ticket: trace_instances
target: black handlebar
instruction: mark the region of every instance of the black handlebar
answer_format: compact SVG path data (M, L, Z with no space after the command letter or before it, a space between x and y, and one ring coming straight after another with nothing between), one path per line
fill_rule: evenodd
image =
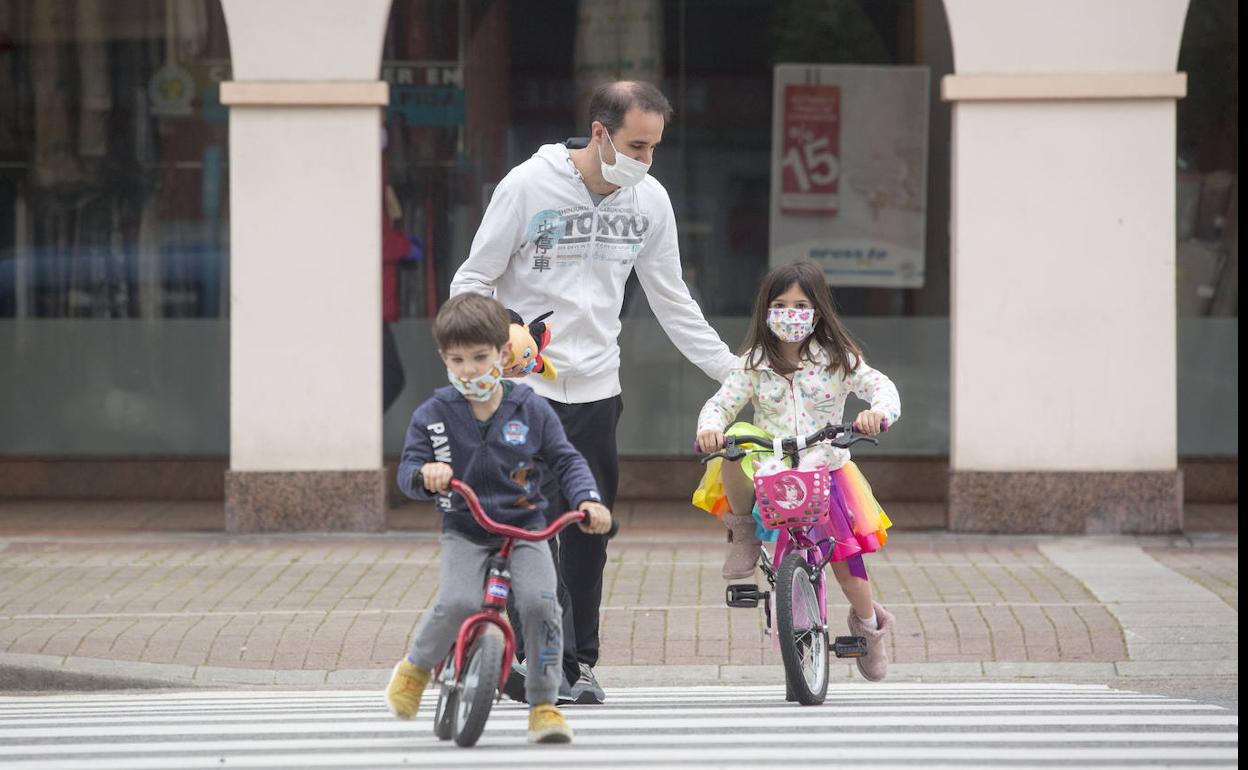
M854 431L852 424L829 424L808 436L800 438L794 436L781 438L781 450L786 455L796 455L800 450L824 441L839 448L847 448L862 441L878 444L878 439ZM769 451L774 444L774 440L759 436L744 434L725 437L725 446L723 450L703 456L699 459L703 464L716 457L722 457L731 462L738 462L751 452ZM751 450L744 445L753 445L760 448Z

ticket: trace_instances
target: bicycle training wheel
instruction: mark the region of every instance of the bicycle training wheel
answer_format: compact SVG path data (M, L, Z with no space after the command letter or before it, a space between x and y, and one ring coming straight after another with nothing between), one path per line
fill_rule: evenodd
M795 699L802 705L818 705L823 703L826 697L829 675L829 650L826 632L823 627L816 590L811 578L822 579L800 553L790 553L783 559L776 576L776 624L779 646L788 684Z
M452 716L455 712L456 692L454 678L451 674L454 659L452 653L443 664L442 675L439 679L439 694L434 715L433 729L436 737L440 740L447 740L451 738L453 730L452 721Z
M497 634L482 633L468 650L454 703L453 736L457 746L466 747L474 745L481 735L497 692L503 654L503 642Z

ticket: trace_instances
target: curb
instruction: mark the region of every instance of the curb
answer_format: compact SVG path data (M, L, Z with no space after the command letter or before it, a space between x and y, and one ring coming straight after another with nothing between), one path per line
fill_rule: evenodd
M62 690L107 690L183 688L382 689L389 679L391 669L276 670L147 663L79 657L0 653L0 691L19 692ZM1030 680L1076 682L1142 679L1176 680L1238 677L1238 660L1204 661L1194 673L1190 663L1135 661L1099 662L961 662L892 664L889 680L920 682ZM651 686L768 685L784 682L782 665L672 665L664 666L602 666L595 669L598 679L607 687ZM863 681L853 664L831 663L831 681Z

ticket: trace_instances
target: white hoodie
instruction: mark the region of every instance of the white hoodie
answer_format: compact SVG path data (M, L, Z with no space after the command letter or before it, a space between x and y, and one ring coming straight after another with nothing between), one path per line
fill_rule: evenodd
M620 314L626 281L635 267L652 309L671 340L689 360L721 383L738 361L706 321L682 279L675 219L669 197L660 183L649 175L635 187L618 189L595 206L565 144L544 145L529 160L513 169L497 186L471 246L470 255L454 276L450 294L469 292L495 296L502 304L518 313L527 321L550 310L551 342L542 353L558 371L554 382L532 375L524 380L540 395L564 403L588 403L620 394L618 337L621 329Z

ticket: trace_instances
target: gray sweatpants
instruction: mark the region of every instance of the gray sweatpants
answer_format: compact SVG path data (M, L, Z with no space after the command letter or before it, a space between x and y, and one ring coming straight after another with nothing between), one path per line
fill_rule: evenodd
M562 613L556 594L556 576L552 557L547 543L516 541L509 566L512 578L511 592L520 615L528 664L525 695L531 705L554 704L562 674ZM462 621L480 609L484 591L484 580L489 557L497 549L475 543L454 531L441 534L440 585L433 607L417 624L409 659L415 665L430 671L444 657L455 639Z

